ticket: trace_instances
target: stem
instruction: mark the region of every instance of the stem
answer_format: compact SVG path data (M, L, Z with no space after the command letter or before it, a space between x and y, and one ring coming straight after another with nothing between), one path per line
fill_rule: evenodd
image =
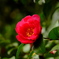
M24 44L20 44L16 53L16 59L19 59L19 55Z
M30 50L29 59L33 58L32 57L33 52L34 54L33 46L34 48L33 43L30 44L31 49Z
M30 44L31 50L32 52L34 45L33 47L33 43Z
M53 39L47 38L42 38L45 39L51 40ZM59 38L57 39L55 40L59 40Z

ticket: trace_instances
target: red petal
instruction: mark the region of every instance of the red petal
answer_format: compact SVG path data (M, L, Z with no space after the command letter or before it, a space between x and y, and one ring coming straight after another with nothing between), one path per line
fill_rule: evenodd
M18 41L20 41L22 43L27 44L35 42L33 40L29 40L25 39L22 37L18 35L16 37Z
M36 14L35 14L31 17L34 19L39 21L40 23L40 16Z
M29 24L23 21L24 22L21 21L19 22L18 22L15 29L18 34L22 34L21 33L26 31L27 28L29 28Z
M31 26L35 26L35 27L41 24L40 23L37 19L30 18L28 21Z
M34 35L34 34L31 36L27 38L34 41L38 38L38 35Z
M16 25L16 28L15 29L17 33L19 33L19 29L22 25L24 22L23 21L19 21Z
M28 21L29 18L30 20L31 16L29 15L25 17L22 19L22 20L26 22Z
M38 35L39 34L40 34L42 29L41 26L36 26L38 27L34 28L34 34Z

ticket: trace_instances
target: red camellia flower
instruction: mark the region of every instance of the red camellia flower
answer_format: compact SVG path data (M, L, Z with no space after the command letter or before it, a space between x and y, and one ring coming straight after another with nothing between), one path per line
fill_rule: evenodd
M26 44L33 43L35 42L39 35L40 33L41 35L41 28L42 30L40 23L40 17L36 14L35 14L32 16L29 15L24 18L16 24L16 28L15 29L18 35L16 36L17 40L21 42L22 43Z

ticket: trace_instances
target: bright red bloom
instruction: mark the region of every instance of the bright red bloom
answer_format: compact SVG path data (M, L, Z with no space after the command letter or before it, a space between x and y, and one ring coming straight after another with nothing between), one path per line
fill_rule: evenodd
M41 34L41 28L42 30L40 23L40 17L36 14L35 14L32 16L29 15L27 16L17 23L16 28L15 29L18 34L16 37L19 42L20 40L20 42L25 44L34 43L37 38L38 38L39 34Z

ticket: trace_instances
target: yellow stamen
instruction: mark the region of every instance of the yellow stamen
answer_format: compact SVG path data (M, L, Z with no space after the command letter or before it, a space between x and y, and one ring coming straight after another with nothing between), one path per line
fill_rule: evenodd
M34 34L33 31L35 31L31 28L29 28L26 33L27 36L29 37Z
M33 56L37 54L35 53L33 53Z

